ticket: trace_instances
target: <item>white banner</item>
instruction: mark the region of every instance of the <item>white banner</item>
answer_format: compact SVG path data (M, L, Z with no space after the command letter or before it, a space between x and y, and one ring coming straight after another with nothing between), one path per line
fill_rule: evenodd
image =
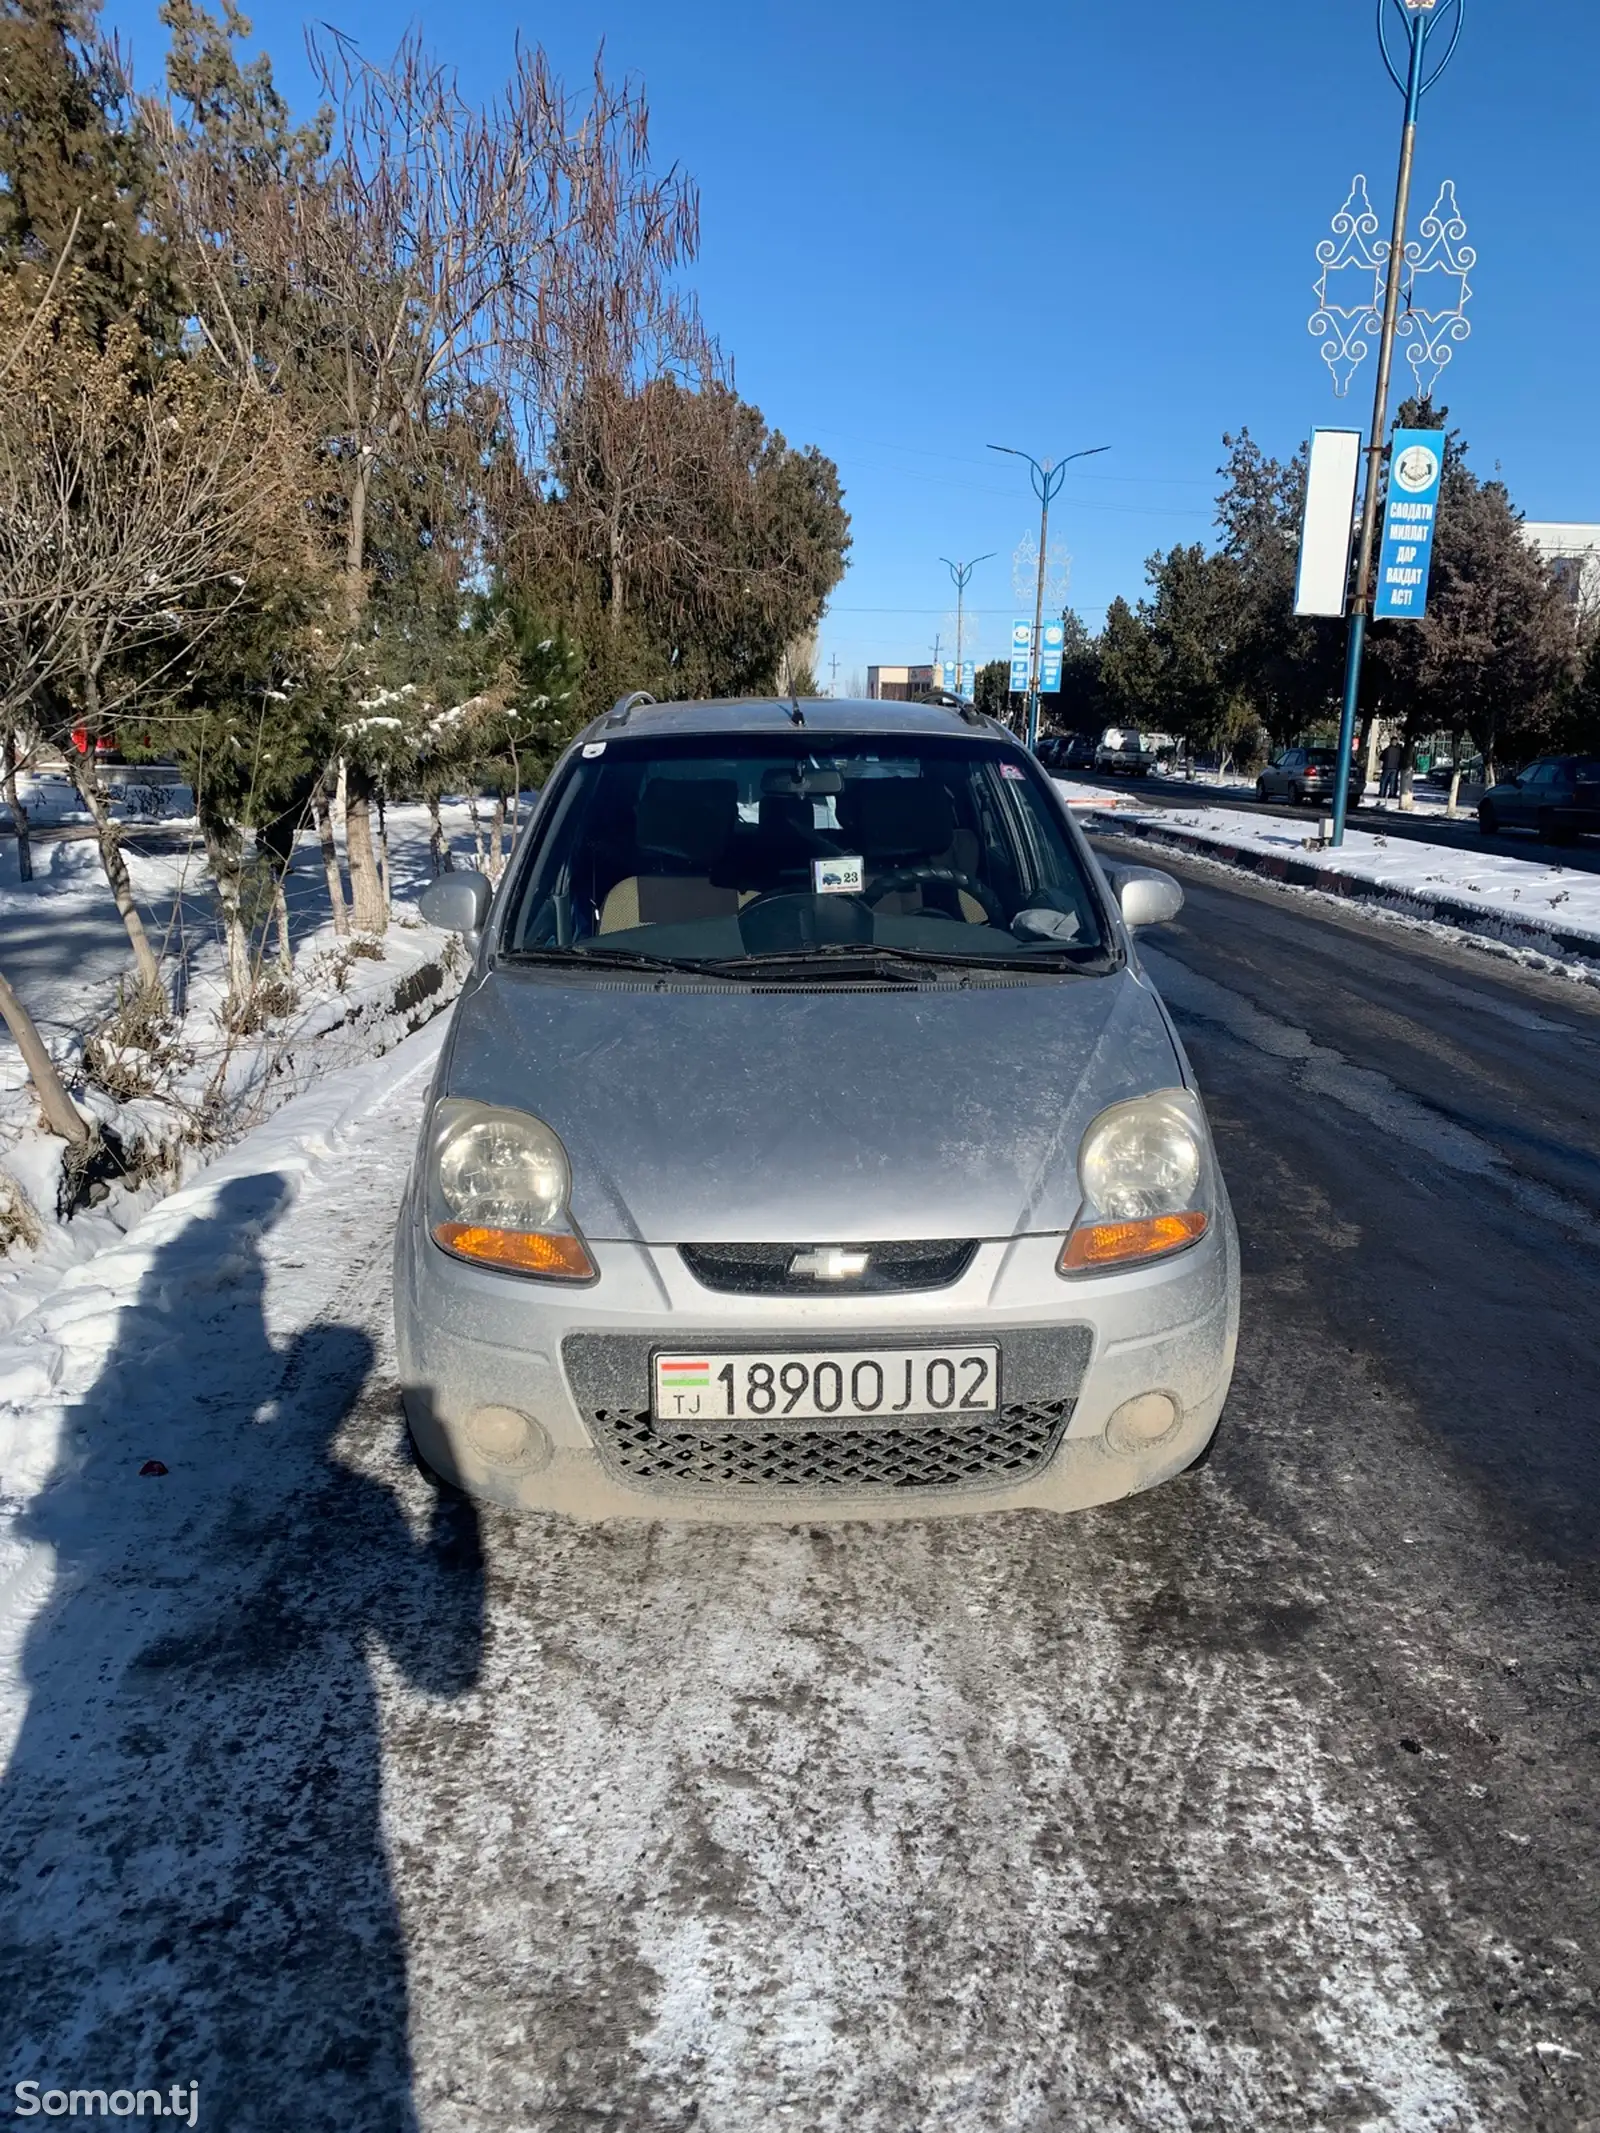
M1343 617L1347 610L1356 489L1363 438L1360 431L1317 429L1312 436L1295 605L1297 616Z

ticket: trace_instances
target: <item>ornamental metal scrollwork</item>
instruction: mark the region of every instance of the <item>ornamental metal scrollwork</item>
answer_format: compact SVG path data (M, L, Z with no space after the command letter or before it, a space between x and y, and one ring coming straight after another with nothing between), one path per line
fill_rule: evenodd
M1332 220L1332 236L1318 244L1316 255L1322 272L1314 285L1318 306L1308 323L1308 331L1323 338L1321 354L1331 373L1336 395L1344 397L1355 373L1369 352L1368 340L1381 334L1383 291L1390 243L1379 236L1379 218L1370 201L1365 176L1357 174L1345 204ZM1330 290L1330 276L1344 276L1346 285ZM1356 297L1355 305L1335 301L1335 296Z
M1455 346L1469 339L1472 328L1464 312L1473 292L1466 277L1477 264L1477 250L1466 242L1467 227L1458 205L1454 181L1445 181L1431 212L1419 225L1419 237L1406 246L1406 262L1409 273L1406 307L1398 330L1408 338L1405 352L1422 399L1430 399L1441 373L1451 361ZM1419 291L1419 277L1428 278Z

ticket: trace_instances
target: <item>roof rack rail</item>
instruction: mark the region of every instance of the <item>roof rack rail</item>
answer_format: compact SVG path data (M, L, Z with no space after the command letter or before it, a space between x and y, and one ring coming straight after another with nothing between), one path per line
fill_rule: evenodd
M658 700L648 691L638 690L619 698L604 721L607 728L626 725L634 709L642 706L655 704Z
M993 723L988 714L979 710L973 702L947 691L937 691L920 700L931 707L954 711L968 724L985 726Z

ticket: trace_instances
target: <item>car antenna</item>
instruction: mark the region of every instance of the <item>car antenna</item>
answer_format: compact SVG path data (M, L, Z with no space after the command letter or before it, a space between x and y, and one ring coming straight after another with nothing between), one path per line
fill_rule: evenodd
M804 727L805 719L796 694L791 687L789 710L788 714L793 724L798 727Z

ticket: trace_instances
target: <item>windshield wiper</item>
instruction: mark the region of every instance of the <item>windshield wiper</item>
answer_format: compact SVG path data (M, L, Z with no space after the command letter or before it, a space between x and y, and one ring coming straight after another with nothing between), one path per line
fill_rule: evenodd
M512 962L570 969L589 967L703 975L717 967L699 959L673 958L630 949L577 947L565 948L543 947L505 950L505 959Z
M907 983L915 982L913 973L900 966L896 952L861 943L835 943L812 948L763 952L735 958L722 958L707 966L718 975L732 978L793 976L805 978L833 975L869 978L878 976L893 977Z
M922 969L975 973L991 971L1054 974L1094 967L1072 957L1073 951L1057 949L1015 956L968 955L936 950L865 943L837 943L802 949L769 952L738 958L720 959L705 966L722 976L793 975L807 977L835 974L896 976L913 983L915 972ZM1092 951L1097 963L1103 960L1103 950Z
M983 956L865 943L837 943L733 957L698 959L666 957L635 949L578 947L505 950L504 959L510 963L574 970L586 968L686 975L736 981L760 977L811 979L833 976L867 979L884 978L914 985L920 972L971 973L1089 974L1108 967L1103 950L1048 949L1015 956Z

